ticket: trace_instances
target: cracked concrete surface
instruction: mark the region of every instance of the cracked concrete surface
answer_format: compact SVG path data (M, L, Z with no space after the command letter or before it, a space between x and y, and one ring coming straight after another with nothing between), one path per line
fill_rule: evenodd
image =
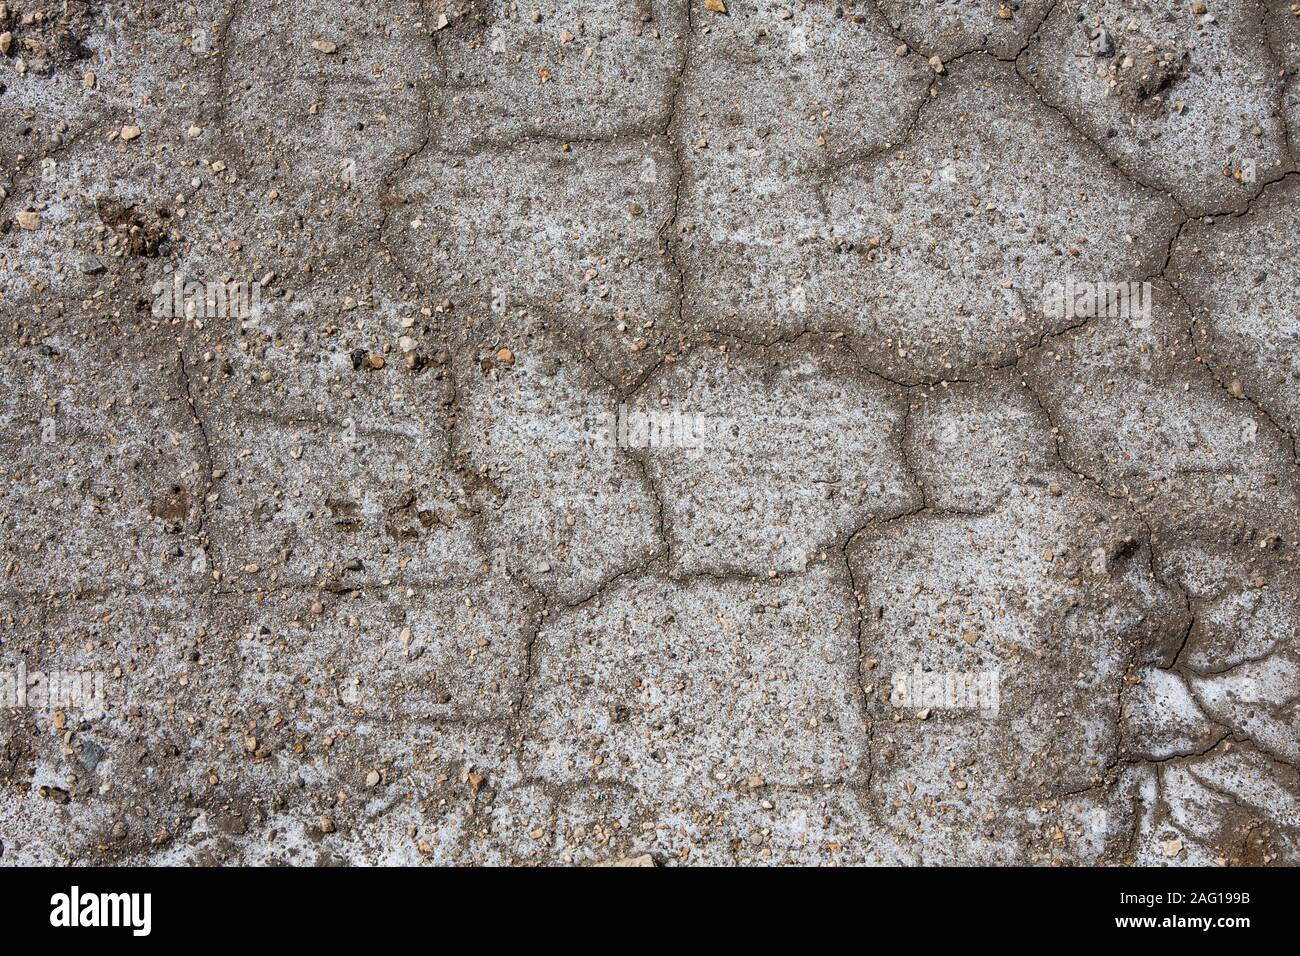
M433 0L355 7L328 0L197 0L193 3L0 1L0 772L0 864L1300 864L1300 221L1300 6L1285 0L806 0L605 0L592 4Z

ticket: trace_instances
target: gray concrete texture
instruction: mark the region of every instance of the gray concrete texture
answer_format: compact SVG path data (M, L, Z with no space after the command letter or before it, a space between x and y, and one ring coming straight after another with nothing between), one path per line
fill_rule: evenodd
M1300 864L1300 155L1300 5L1282 0L600 0L541 4L469 0L349 4L336 0L0 1L0 864Z

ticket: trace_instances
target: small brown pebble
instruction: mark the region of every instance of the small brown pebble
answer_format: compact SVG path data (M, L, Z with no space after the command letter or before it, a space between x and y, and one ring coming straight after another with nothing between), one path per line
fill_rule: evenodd
M138 126L131 125L127 125L122 127L119 134L121 139L125 141L130 141L134 140L140 136L141 132Z
M515 357L509 348L502 347L498 349L495 356L498 363L502 365L509 366L513 365L515 361Z
M322 817L319 822L319 827L322 833L328 834L335 832L335 825L331 818L327 817Z

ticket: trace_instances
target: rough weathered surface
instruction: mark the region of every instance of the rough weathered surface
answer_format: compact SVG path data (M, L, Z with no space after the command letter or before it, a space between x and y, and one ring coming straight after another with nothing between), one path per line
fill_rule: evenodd
M1284 74L1270 44L1263 0L1209 5L1170 0L1082 0L1057 4L1019 62L1020 72L1043 97L1104 150L1127 175L1171 193L1184 207L1197 212L1244 208L1262 186L1293 167L1282 109Z
M0 864L1239 864L1300 864L1300 221L1300 14L1290 2L648 0L531 6L484 0L432 0L373 9L326 0L99 4L6 0L0 11L0 602Z

